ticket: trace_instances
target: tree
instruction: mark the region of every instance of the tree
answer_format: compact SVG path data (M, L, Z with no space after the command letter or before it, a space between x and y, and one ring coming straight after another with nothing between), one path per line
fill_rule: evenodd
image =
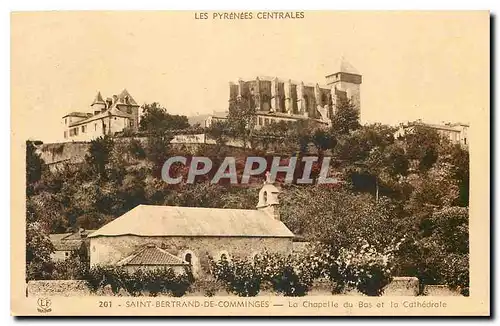
M228 122L227 120L219 121L221 120L217 121L213 121L211 125L205 129L206 134L215 140L217 145L221 146L226 144L227 140L230 135L230 127Z
M313 134L312 137L312 141L315 146L317 149L320 157L322 157L325 151L329 149L333 149L335 146L337 142L336 138L331 134L322 129L316 129Z
M243 97L231 101L229 106L228 123L231 130L234 136L241 138L243 142L243 147L246 148L251 138L254 129L256 116L256 109L252 106L250 101Z
M358 243L359 238L364 239L378 249L383 249L393 241L400 239L403 235L400 231L400 225L396 221L398 214L397 205L388 199L385 199L378 204L367 194L354 194L346 190L341 190L333 188L328 188L322 185L315 185L306 187L290 186L281 198L280 213L283 222L296 234L302 235L309 239L320 241L331 246L337 250L343 247L348 248Z
M153 165L153 175L156 177L161 178L161 170L165 161L168 157L170 152L170 143L173 138L170 132L156 132L149 135L147 139L146 150L145 148L147 158Z
M376 199L378 202L380 183L382 176L385 180L407 174L408 163L402 147L395 143L394 134L394 128L380 124L372 124L366 125L348 134L341 137L339 144L335 149L338 158L344 161L344 165L351 173L351 181L358 180L357 184L361 184L363 189L374 189Z
M43 166L44 162L38 153L36 153L36 148L33 142L28 140L26 143L26 180L27 194L31 193L33 186L33 184L41 179Z
M439 209L424 208L408 217L407 224L412 224L416 227L410 234L408 241L401 247L397 261L399 275L406 276L415 276L419 278L422 284L446 284L452 288L460 288L463 295L468 295L469 289L469 216L467 208L457 207L447 207Z
M106 171L106 166L109 162L114 143L113 139L109 136L105 135L107 136L97 138L97 139L91 141L87 156L86 157L86 161L92 168L94 172L98 174L101 179L106 179L107 176Z
M359 114L359 110L351 101L342 99L338 101L337 109L335 113L332 118L332 125L331 127L334 132L341 135L350 133L352 131L359 129L361 126L359 122L360 119Z
M158 103L154 102L151 104L145 104L143 107L143 114L139 126L141 131L145 131L149 133L153 133L157 134L165 132L169 130L179 130L189 128L189 124L187 116L182 115L174 115L167 113L167 110Z
M403 137L406 145L406 152L409 159L417 160L420 171L426 171L431 168L438 158L438 149L441 138L436 130L423 126L415 126L413 131L408 133Z
M54 252L55 248L49 238L45 233L40 224L35 222L36 223L27 223L26 228L26 269L27 273L26 277L30 280L35 279L45 279L49 278L53 270L53 265L51 261L50 255Z

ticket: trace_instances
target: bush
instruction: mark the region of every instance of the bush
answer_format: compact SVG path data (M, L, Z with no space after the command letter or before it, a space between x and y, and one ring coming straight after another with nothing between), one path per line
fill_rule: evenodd
M230 260L224 258L217 262L210 258L210 263L213 276L217 281L221 281L226 287L227 291L242 297L248 297L255 296L260 292L261 276L259 273L250 262L243 260L236 259Z
M332 283L332 293L337 294L341 293L348 289L355 289L364 294L370 296L378 296L382 295L384 289L391 281L394 268L394 255L397 251L404 240L404 238L397 243L387 246L384 251L379 251L365 240L359 238L355 240L358 244L348 248L335 249L334 247L322 244L316 244L311 251L311 257L308 258L311 271L314 277L321 278L323 277L329 279Z
M317 276L314 266L314 261L303 255L290 255L286 256L275 254L264 253L255 257L255 265L264 282L269 282L275 292L288 296L305 296L311 288L314 280Z
M336 265L338 269L333 280L337 285L341 284L342 287L353 288L366 295L371 296L379 296L383 294L384 288L392 281L392 263L393 257L392 252L392 248L382 253L377 251L372 245L365 241L361 244L351 249L342 248L339 254L336 258Z
M57 280L79 280L85 278L88 272L88 262L81 260L77 251L72 253L70 258L62 261L58 261L54 263L54 270L52 274L52 279Z
M192 276L189 270L182 274L178 275L170 268L161 268L153 270L138 270L133 273L128 273L123 267L100 266L96 266L89 271L86 277L87 284L92 292L96 292L100 288L110 285L113 293L117 294L121 288L125 290L131 295L136 296L140 295L146 292L152 296L156 296L160 294L165 294L177 297L183 296L192 284L193 280Z
M301 256L295 255L284 256L277 254L263 253L265 254L255 256L254 261L235 259L230 260L222 259L217 262L211 261L211 270L212 274L216 280L222 282L225 286L227 291L245 297L257 295L261 289L268 287L277 293L287 296L302 296L306 295L312 286L315 274L312 271L310 261Z
M135 158L140 159L145 159L146 157L146 153L140 141L136 139L132 139L129 144L128 146L128 150L131 155Z
M450 254L443 260L441 268L443 274L443 278L445 282L450 288L455 290L459 290L461 294L465 296L469 296L469 254Z

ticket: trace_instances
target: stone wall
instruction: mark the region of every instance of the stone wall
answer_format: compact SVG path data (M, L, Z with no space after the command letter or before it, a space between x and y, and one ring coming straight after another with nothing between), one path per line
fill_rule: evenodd
M248 258L259 252L268 251L286 254L292 252L292 238L279 238L239 237L143 237L128 235L129 236L109 237L102 237L90 238L90 264L115 264L122 259L129 255L142 246L149 244L154 244L160 247L164 247L172 254L184 259L187 253L192 254L193 272L197 275L203 273L203 269L208 266L208 255L218 259L223 253L232 257Z
M53 143L43 144L37 147L37 151L40 155L44 162L49 165L54 164L67 162L68 163L79 163L83 162L88 151L89 146L89 142L68 142L64 143Z
M27 285L27 296L78 296L101 295L106 295L110 296L114 295L109 288L100 289L96 294L91 293L87 286L85 281L81 280L39 280L35 281L29 281ZM396 277L386 288L382 296L418 296L418 278ZM459 296L460 294L456 291L450 290L447 286L441 285L431 285L426 287L423 295L434 296ZM308 295L311 296L326 296L331 295L329 282L316 281ZM203 287L204 282L198 282L193 284L186 296L205 296L205 290ZM225 296L233 296L222 289L216 291L216 295ZM352 291L340 295L355 296L364 296L356 291ZM277 294L267 291L261 291L258 296L275 295ZM126 291L120 289L118 296L128 295Z
M453 290L448 287L444 285L428 285L424 287L423 295L430 296L459 296L461 295L458 290Z
M398 277L393 279L393 280L385 289L384 294L388 296L415 296L419 294L419 280L415 277Z
M90 291L86 285L85 281L77 280L39 280L35 281L29 281L27 285L27 296L83 296L90 295Z

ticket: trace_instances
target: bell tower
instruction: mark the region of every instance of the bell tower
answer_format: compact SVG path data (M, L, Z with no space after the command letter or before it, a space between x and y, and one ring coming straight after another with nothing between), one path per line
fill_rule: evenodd
M327 84L331 89L331 93L335 100L343 97L350 100L359 111L360 109L360 86L362 82L362 76L350 63L346 61L344 57L342 57L336 67L336 72L325 77Z
M259 201L256 208L258 210L266 212L270 217L275 219L279 221L280 219L278 206L279 204L278 195L280 191L271 183L270 178L269 171L266 174L266 180L263 186L259 192Z

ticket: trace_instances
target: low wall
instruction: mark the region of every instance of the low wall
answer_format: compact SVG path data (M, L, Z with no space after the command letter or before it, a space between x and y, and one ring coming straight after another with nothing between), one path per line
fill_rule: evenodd
M461 295L458 290L453 290L448 287L444 285L428 285L424 287L423 295L428 296L461 296Z
M36 281L29 281L27 285L27 296L80 296L99 295L112 296L114 295L109 287L100 290L96 293L92 294L83 280L38 280ZM417 296L419 293L419 288L418 279L414 277L396 277L385 289L383 296ZM456 291L450 290L447 286L441 285L431 285L425 287L423 295L434 296L459 296L460 294ZM326 296L331 295L330 287L330 283L325 281L316 281L308 295L311 296ZM185 296L205 296L204 290L200 289L192 288ZM341 295L354 296L364 296L357 291L350 291ZM227 296L233 294L228 294L225 290L221 289L215 294ZM117 296L128 296L127 292L121 289ZM275 295L277 294L263 291L259 295Z
M87 286L85 281L77 280L38 280L36 281L29 281L27 285L27 292L28 296L85 296L90 295L90 291Z
M419 282L418 278L414 277L395 277L391 283L387 285L384 291L384 296L417 296L419 293Z

